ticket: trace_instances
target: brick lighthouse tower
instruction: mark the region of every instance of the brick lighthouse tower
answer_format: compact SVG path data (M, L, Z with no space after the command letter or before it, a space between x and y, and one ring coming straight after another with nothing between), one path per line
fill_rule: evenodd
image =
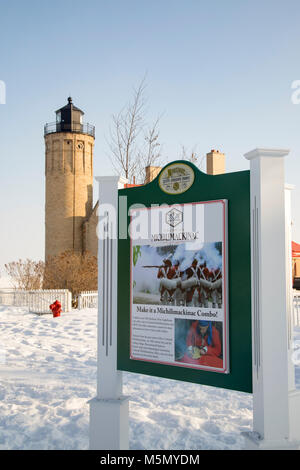
M67 250L72 250L76 252L84 251L83 240L83 223L90 218L93 210L93 153L95 134L95 127L82 121L84 112L73 105L72 98L69 96L67 105L56 111L56 123L46 124L44 128L46 160L45 164L46 184L45 225L45 259L59 254Z

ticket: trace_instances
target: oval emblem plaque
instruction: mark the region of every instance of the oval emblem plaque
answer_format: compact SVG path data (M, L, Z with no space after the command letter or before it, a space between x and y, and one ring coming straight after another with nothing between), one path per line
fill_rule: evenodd
M176 195L177 194L181 194L188 190L192 185L194 181L195 176L194 171L190 166L184 163L174 163L167 166L162 172L159 177L159 186L161 190L168 194Z

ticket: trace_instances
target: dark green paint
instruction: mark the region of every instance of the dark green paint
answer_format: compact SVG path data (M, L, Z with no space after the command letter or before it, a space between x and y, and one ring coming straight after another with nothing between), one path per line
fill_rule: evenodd
M149 207L153 204L169 204L228 199L228 251L229 273L229 351L230 373L226 374L153 363L133 360L129 359L130 341L130 239L119 240L118 249L118 369L131 372L208 385L252 393L251 317L251 278L250 255L250 171L244 171L213 176L203 173L192 164L185 161L180 161L191 166L195 172L195 181L191 188L183 194L175 196L166 194L159 188L158 177L152 182L144 186L119 190L119 196L127 196L128 208L133 204L139 203Z

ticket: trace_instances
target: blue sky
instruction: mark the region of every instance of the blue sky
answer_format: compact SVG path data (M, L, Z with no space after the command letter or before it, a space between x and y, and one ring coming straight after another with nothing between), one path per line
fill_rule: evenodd
M286 160L286 181L296 185L300 179L300 107L291 103L291 83L300 78L300 1L251 0L139 0L94 0L10 1L0 0L0 80L6 81L7 103L0 106L1 137L0 142L0 215L1 219L0 246L8 247L0 252L0 264L21 257L44 258L44 153L43 124L55 120L54 111L65 104L67 96L71 95L75 104L85 111L85 119L96 126L95 163L95 176L112 172L106 141L112 114L118 111L130 98L132 89L147 72L148 115L150 120L163 112L160 128L165 160L178 159L182 143L190 148L196 145L201 156L214 147L226 153L228 171L248 169L250 164L242 157L244 153L258 146L288 148L292 149ZM294 240L300 242L300 183L293 194Z

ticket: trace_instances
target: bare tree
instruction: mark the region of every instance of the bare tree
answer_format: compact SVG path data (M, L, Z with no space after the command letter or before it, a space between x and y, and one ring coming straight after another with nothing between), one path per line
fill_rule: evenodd
M48 289L69 289L74 296L83 291L97 290L97 258L87 251L83 254L70 251L66 251L56 256L50 257L47 260L45 266L44 287Z
M29 259L23 260L19 259L18 261L12 262L5 264L5 269L9 277L11 278L12 284L15 289L28 290L37 290L42 288L44 269L45 266L43 261L34 261Z
M151 126L149 126L144 134L144 145L142 149L138 151L137 158L137 167L136 176L138 181L142 183L145 181L145 168L148 166L161 166L161 145L159 141L159 131L158 127L159 125L160 117L158 117Z
M137 139L143 129L144 124L145 104L144 94L145 88L145 77L141 82L137 89L134 89L132 101L116 115L112 116L113 123L110 132L110 141L109 145L111 152L111 160L115 169L130 181L131 181L136 171L138 163L137 158Z
M145 183L145 168L148 166L161 166L165 163L162 154L162 148L160 141L159 125L161 117L160 115L151 125L147 125L145 121L146 113L146 104L145 95L146 83L144 77L137 88L133 92L132 100L119 113L112 116L112 125L110 129L110 137L108 144L110 151L110 158L113 166L117 173L127 178L130 183L134 182L141 183ZM196 144L190 149L181 144L181 150L179 158L190 161L201 169L203 168L205 157L198 154Z
M201 157L197 152L196 150L198 145L194 145L190 150L188 149L183 145L181 145L181 150L180 157L182 160L186 160L189 161L195 165L199 167L198 168L202 170L204 165L205 155Z
M133 92L132 100L117 114L112 116L112 125L110 129L110 138L108 142L110 150L110 158L113 166L116 171L127 178L130 183L136 180L142 183L145 179L145 166L157 163L161 155L160 152L159 133L158 126L160 118L157 118L153 125L147 126L145 122L146 111L145 88L146 90L145 76L137 87Z

